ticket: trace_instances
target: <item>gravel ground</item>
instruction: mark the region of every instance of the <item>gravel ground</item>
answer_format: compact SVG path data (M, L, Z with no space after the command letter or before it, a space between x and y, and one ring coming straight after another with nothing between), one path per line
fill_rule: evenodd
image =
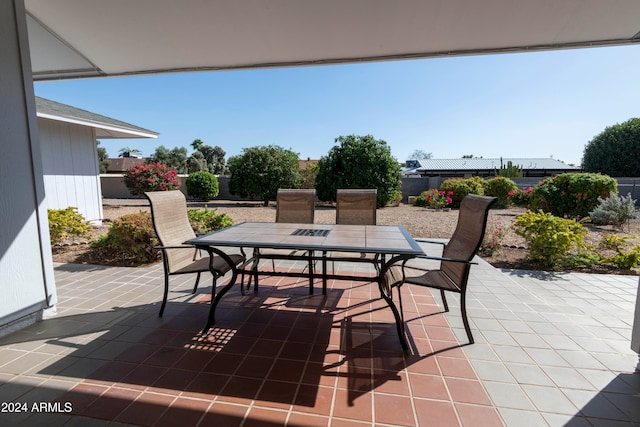
M456 226L458 215L458 210L442 211L434 211L423 208L405 204L401 204L396 207L387 207L377 210L377 223L381 225L404 225L411 235L418 238L450 238ZM275 222L276 209L274 203L267 207L258 202L246 202L224 201L217 200L207 204L208 208L227 213L235 223L244 222ZM103 206L105 219L111 220L124 214L150 210L145 200L105 200ZM511 208L502 210L491 210L489 216L489 226L494 227L500 226L506 229L514 219L516 215L524 212L524 208ZM316 207L315 222L328 224L335 223L336 212L334 207L320 205ZM503 239L503 244L520 246L524 245L524 241L514 233L508 232ZM189 202L189 208L203 207L204 203L197 203Z
M404 204L397 207L386 207L377 211L377 222L381 225L403 225L415 238L450 238L457 224L458 210L442 211L435 211ZM529 252L525 240L513 232L510 227L518 214L525 213L525 208L500 209L489 211L487 234L494 233L501 228L505 233L498 241L498 246L491 256L484 254L483 258L494 266L501 268L530 269L545 269L533 263L528 259ZM207 204L208 208L227 213L235 223L246 221L253 222L274 222L276 211L274 203L265 208L260 202L241 202L217 200ZM105 220L102 227L94 229L94 239L107 232L111 221L116 218L126 214L149 210L148 202L144 199L104 199L103 204ZM87 240L73 238L54 248L53 257L55 262L83 262L93 263L96 259ZM596 226L585 224L589 231L586 241L595 246L605 234L613 233L630 238L627 248L640 243L640 222L636 219L622 230L617 230L610 226ZM580 267L573 270L589 273L627 274L640 274L640 268L625 270L596 265L592 267ZM316 207L315 223L335 223L335 208L328 205L321 205ZM203 208L205 204L189 202L189 208ZM110 265L108 260L103 259L102 263ZM606 256L616 255L612 253Z

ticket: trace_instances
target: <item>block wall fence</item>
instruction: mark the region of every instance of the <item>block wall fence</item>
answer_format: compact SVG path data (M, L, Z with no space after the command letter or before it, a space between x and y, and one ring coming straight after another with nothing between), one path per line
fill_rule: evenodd
M416 178L402 178L401 190L403 197L402 202L407 203L409 197L418 195L422 192L431 188L439 188L440 184L447 178L437 177L420 177ZM124 184L121 174L101 174L101 180L102 194L103 198L123 199L134 198L144 198L141 196L132 196ZM618 182L618 190L621 195L626 195L630 193L633 199L640 200L640 178L615 178ZM224 200L248 200L229 194L229 177L218 177L219 183L219 194L217 199ZM543 178L536 177L534 178L512 178L519 188L524 189L537 185ZM184 185L187 175L178 175L183 184L180 190L186 193Z

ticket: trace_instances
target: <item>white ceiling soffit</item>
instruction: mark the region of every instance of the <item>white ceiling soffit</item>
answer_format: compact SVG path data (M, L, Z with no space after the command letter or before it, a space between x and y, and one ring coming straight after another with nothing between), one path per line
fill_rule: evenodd
M179 71L273 67L448 56L626 44L640 42L640 1L636 0L354 0L81 0L24 0L29 17L28 24L34 79L39 80L93 76L138 74Z

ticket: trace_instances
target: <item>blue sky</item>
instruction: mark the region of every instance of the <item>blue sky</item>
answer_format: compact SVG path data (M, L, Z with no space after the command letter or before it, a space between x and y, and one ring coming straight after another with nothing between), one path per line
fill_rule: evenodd
M161 133L157 139L102 140L101 144L113 158L122 147L137 148L147 157L161 144L168 148L185 146L191 153L190 143L197 138L212 146L220 145L229 156L239 154L244 147L273 144L292 149L303 159L316 159L326 154L340 135L372 135L387 142L396 158L403 162L416 148L432 153L434 158L458 158L469 154L485 157L553 157L567 163L580 164L585 144L606 127L640 115L640 86L637 82L637 71L640 67L640 45L559 51L355 64L349 65L191 73L44 82L35 84L36 95L125 121Z

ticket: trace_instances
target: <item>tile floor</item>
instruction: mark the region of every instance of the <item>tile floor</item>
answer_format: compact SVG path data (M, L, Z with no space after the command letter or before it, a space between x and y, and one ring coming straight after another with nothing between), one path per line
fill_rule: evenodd
M468 346L455 297L449 298L451 312L442 315L439 303L426 288L402 288L412 354L404 355L399 347L392 315L378 295L377 286L360 282L332 281L327 296L309 294L306 280L270 277L262 279L259 293L242 297L236 287L220 303L216 325L207 336L199 334L208 312L210 285L205 282L194 296L191 292L192 277L172 276L170 298L163 319L157 316L162 285L161 268L114 268L58 264L55 271L59 298L57 315L0 339L0 425L16 425L271 426L606 426L640 425L640 375L633 372L639 357L628 348L639 278L622 276L500 271L482 262L472 268L469 313L476 343ZM354 265L338 264L340 272L350 271ZM278 268L298 268L282 262Z

